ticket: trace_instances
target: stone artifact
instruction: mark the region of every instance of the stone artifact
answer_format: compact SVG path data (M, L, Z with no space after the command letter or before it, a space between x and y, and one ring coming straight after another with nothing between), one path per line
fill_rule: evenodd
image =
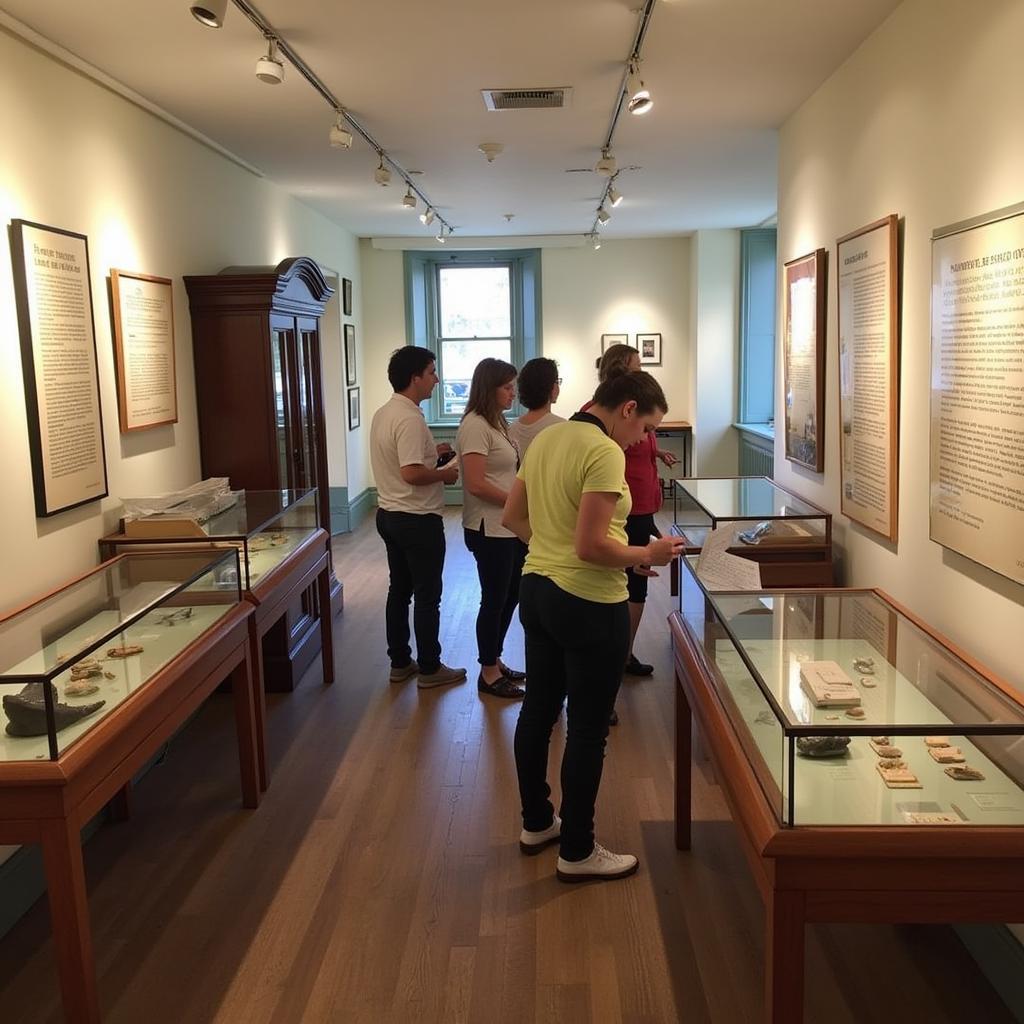
M856 706L861 703L860 695L849 678L835 661L807 661L800 665L800 687L816 707L835 708Z
M73 681L82 680L94 677L102 676L103 671L99 663L94 659L86 659L71 667L70 672L70 679Z
M965 764L949 765L944 770L949 777L957 781L983 781L985 777L984 773L979 770Z
M829 714L825 716L825 720L837 721L840 719L840 715Z
M905 789L909 788L920 789L922 785L914 773L905 767L901 768L884 768L881 761L876 766L887 787L895 789Z
M255 552L266 550L271 548L285 545L288 540L287 535L280 533L262 534L252 539L248 545L249 550Z
M119 659L125 658L139 654L144 651L144 647L140 645L124 645L126 646L115 647L108 649L107 654L108 658Z
M796 744L798 753L804 757L815 758L830 758L844 756L851 741L849 736L815 736L805 737L797 737Z
M104 677L108 679L112 679L116 678L114 673L107 671L103 672Z
M881 746L889 746L891 741L889 736L876 736L871 738L871 742L877 744Z
M892 770L906 770L908 767L905 761L895 758L891 759L882 759L877 763L880 769L891 771Z
M951 745L947 737L943 736L929 736L925 738L925 744L931 748L936 748L947 747Z
M99 686L85 678L70 681L64 688L65 696L70 697L79 697L91 695L99 690Z
M934 760L941 764L964 762L965 758L960 749L956 747L946 746L948 747L932 747L928 748L928 752Z
M871 740L871 746L875 753L881 758L898 758L902 757L902 750L895 746L887 744L878 744Z
M2 707L8 719L6 729L7 735L22 737L47 735L45 696L42 683L28 683L18 694L3 696ZM96 712L106 704L104 700L84 705L74 706L58 702L56 688L48 682L53 700L55 726L58 731Z
M863 719L866 713L862 707L850 707L845 713L848 718L855 719Z
M854 658L853 665L856 671L864 675L875 675L875 663L873 658L869 657Z
M877 685L877 681L868 676L861 676L858 682L865 688L875 688Z

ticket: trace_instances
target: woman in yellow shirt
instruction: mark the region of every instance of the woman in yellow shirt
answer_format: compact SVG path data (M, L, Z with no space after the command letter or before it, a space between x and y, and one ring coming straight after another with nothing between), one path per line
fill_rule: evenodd
M633 565L666 565L681 550L681 538L657 538L642 546L628 546L624 523L630 511L630 492L625 480L624 450L657 428L668 408L663 391L654 377L642 372L613 377L600 385L589 409L543 431L531 445L506 504L502 523L529 545L520 588L520 612L526 640L526 667L529 683L514 738L523 820L520 848L529 855L559 841L558 877L566 882L622 878L636 871L639 861L631 854L613 854L594 841L594 815L609 721L629 647L629 622L625 568ZM561 818L554 811L546 778L550 736L564 701L567 709L567 740L561 767Z

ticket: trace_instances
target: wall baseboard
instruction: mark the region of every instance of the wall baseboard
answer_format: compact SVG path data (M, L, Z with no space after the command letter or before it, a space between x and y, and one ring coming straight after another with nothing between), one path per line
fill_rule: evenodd
M348 486L334 487L329 487L330 523L329 531L332 536L350 532L351 526L350 506L348 498Z

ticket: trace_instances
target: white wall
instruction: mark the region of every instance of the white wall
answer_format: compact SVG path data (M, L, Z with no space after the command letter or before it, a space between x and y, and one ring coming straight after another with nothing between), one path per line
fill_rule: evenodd
M272 265L289 256L308 255L338 274L360 281L356 239L268 182L253 175L117 95L0 30L0 108L3 112L4 145L0 148L0 221L22 218L79 232L88 236L110 498L49 519L35 518L19 344L8 244L0 246L0 456L5 496L0 506L0 533L4 538L4 570L0 577L0 608L13 606L97 564L97 538L116 524L117 497L161 492L196 481L200 471L189 310L181 275L213 273L228 265ZM119 434L107 278L113 266L173 278L179 424L123 436ZM327 404L343 401L339 332L332 329L324 359ZM333 407L328 413L328 443L333 485L343 485L345 460L341 417Z
M928 540L928 504L930 238L932 229L1024 200L1024 144L1020 108L1024 78L1019 42L1024 38L1024 5L1017 0L989 0L970 4L957 0L907 0L781 128L778 259L782 262L822 246L830 250L826 383L826 472L820 477L784 461L781 436L776 447L776 479L835 513L835 538L847 556L844 584L880 586L1024 692L1020 637L1024 628L1024 589ZM890 212L903 218L903 249L899 515L898 542L891 546L839 514L835 239ZM783 423L781 403L775 417Z
M662 239L606 241L596 253L589 247L548 247L541 249L543 354L558 361L564 382L556 412L567 417L590 398L597 383L595 361L600 354L601 333L662 333L662 366L649 368L665 389L671 419L692 420L689 377L690 353L690 239L682 237ZM390 351L406 342L402 251L375 248L368 239L360 243L366 340L365 345L366 385L364 422L391 394L385 375Z
M738 418L738 338L741 240L739 230L710 230L697 232L694 237L691 265L691 288L694 299L691 317L692 328L691 375L694 391L693 407L696 411L693 474L706 477L735 476L738 464L738 436L733 426Z

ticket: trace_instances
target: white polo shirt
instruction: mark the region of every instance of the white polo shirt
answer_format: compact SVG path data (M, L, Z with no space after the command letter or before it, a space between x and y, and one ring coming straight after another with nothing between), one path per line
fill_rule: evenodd
M455 448L461 460L466 454L479 454L485 456L485 482L508 493L514 483L519 463L518 449L513 441L503 432L494 428L479 414L469 412L461 422L456 437ZM471 494L463 485L463 524L466 529L479 531L482 526L485 537L514 538L513 533L501 525L503 506L495 505Z
M369 446L371 465L378 493L378 507L384 510L420 514L441 514L444 506L444 484L411 485L402 478L400 470L403 466L422 465L429 469L437 468L436 444L427 425L421 407L405 396L395 392L390 400L375 413L371 422Z

